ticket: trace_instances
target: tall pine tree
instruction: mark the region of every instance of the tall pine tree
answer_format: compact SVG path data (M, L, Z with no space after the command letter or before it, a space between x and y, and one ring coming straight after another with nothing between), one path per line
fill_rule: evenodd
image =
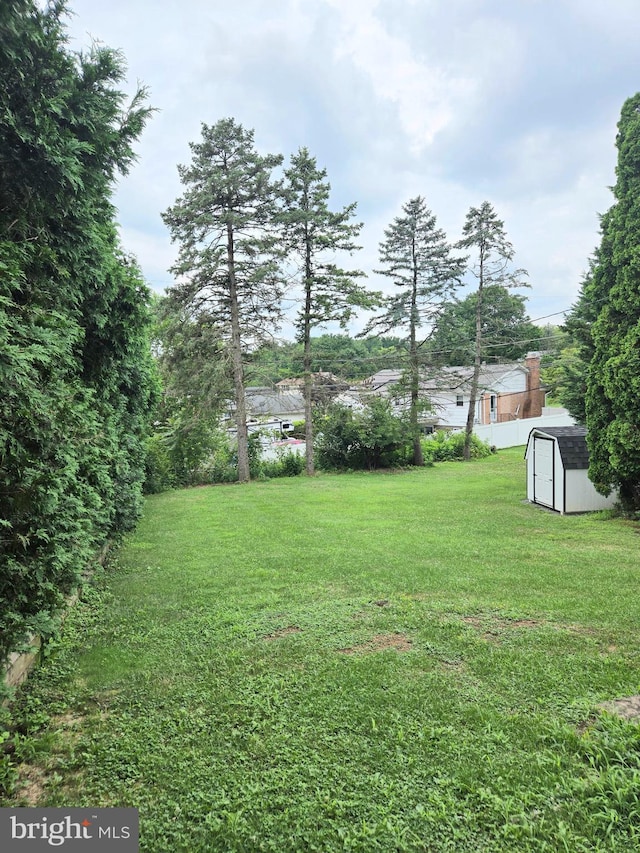
M303 346L306 458L306 474L313 475L314 469L312 400L313 383L312 370L312 329L334 320L344 327L358 307L371 308L374 296L358 283L358 278L365 274L358 270L344 270L334 262L336 253L352 253L360 248L354 242L363 225L352 221L356 205L351 204L336 212L331 211L328 206L330 187L325 170L318 168L316 159L311 156L306 148L302 148L291 158L290 167L285 172L284 210L285 237L290 259L298 266L302 297L302 306L298 314L296 325L299 340Z
M590 454L589 475L598 490L605 495L618 488L622 503L629 509L640 509L640 92L626 101L622 108L617 137L618 158L614 191L615 203L601 219L602 237L591 276L584 287L584 295L597 314L591 328L593 350L587 377L586 416Z
M403 332L409 355L408 378L410 406L410 417L413 439L413 464L423 465L423 461L419 424L420 396L420 354L418 335L421 329L427 336L435 327L439 317L461 283L466 259L455 256L443 230L436 227L436 217L427 207L424 198L418 196L408 201L403 207L403 215L396 217L384 233L385 239L380 243L379 256L382 266L379 272L392 280L396 291L386 299L383 312L369 323L365 332L377 327L382 332Z
M179 258L171 271L183 280L169 291L171 299L194 316L206 314L227 346L234 389L238 455L238 480L245 483L250 477L245 392L244 364L250 347L260 343L281 319L282 279L280 269L281 245L276 227L280 189L271 176L272 170L283 161L280 155L259 155L254 144L254 133L228 117L211 126L202 125L202 141L190 144L193 155L191 166L178 166L185 193L163 215L173 240L179 243Z
M525 285L522 278L527 272L521 269L512 270L511 265L514 255L513 245L507 239L503 221L499 219L491 204L487 200L478 208L471 207L467 214L463 228L463 237L457 244L459 248L473 250L471 272L476 277L478 285L475 295L475 323L473 371L465 432L464 459L470 459L471 443L479 385L479 379L485 343L484 332L484 323L486 314L485 293L488 287L493 286L508 288Z

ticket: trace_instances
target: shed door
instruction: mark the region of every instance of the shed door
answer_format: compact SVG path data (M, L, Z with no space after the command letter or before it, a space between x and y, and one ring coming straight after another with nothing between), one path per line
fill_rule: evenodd
M534 436L534 501L554 509L554 443L552 439Z

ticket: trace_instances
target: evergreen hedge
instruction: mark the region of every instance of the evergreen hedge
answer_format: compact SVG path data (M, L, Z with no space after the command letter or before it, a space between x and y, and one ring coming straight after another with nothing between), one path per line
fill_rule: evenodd
M0 660L35 632L48 637L55 629L55 617L97 549L134 527L140 512L147 422L156 389L148 342L148 291L135 264L120 249L111 197L116 174L126 172L134 158L132 147L150 113L142 89L128 106L117 87L125 73L121 56L108 48L95 47L87 54L74 54L67 47L63 20L67 12L64 2L53 2L43 11L33 0L5 0L0 5L0 397Z

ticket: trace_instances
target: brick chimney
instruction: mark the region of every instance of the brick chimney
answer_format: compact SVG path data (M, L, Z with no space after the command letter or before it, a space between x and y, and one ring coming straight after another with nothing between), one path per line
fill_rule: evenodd
M541 388L540 369L540 352L529 352L525 359L525 365L528 369L527 384L527 390L530 395L530 410L529 417L539 417L542 413L542 407L545 395Z

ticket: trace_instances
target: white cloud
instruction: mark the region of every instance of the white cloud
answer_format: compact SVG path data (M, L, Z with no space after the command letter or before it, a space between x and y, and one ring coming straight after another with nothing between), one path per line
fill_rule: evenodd
M417 154L432 143L436 135L450 124L458 104L469 98L476 87L471 78L458 75L449 70L422 62L416 58L408 41L389 33L374 13L377 4L361 0L345 3L340 0L325 0L338 16L339 24L336 37L335 56L339 59L348 58L353 64L370 82L376 97L392 102L396 107L401 126L408 138L411 153Z
M530 314L537 317L570 306L598 237L598 214L612 203L606 187L614 181L616 123L624 98L634 93L640 79L640 57L634 45L637 0L556 0L552 3L461 0L447 4L433 0L281 0L237 0L232 4L185 0L179 6L141 0L69 0L75 15L72 24L73 46L88 45L87 32L124 52L129 68L129 92L138 78L150 86L152 104L160 109L136 146L141 160L119 186L117 197L126 249L136 253L148 278L156 284L171 279L166 270L176 254L160 216L181 192L176 165L190 161L188 142L198 140L201 125L230 115L254 130L258 148L288 155L304 144L328 172L335 208L357 200L364 249L353 262L370 273L377 265L377 248L383 232L408 199L421 193L451 239L458 238L468 208L489 199L503 219L519 264L531 271ZM378 288L382 283L371 274L370 284Z

